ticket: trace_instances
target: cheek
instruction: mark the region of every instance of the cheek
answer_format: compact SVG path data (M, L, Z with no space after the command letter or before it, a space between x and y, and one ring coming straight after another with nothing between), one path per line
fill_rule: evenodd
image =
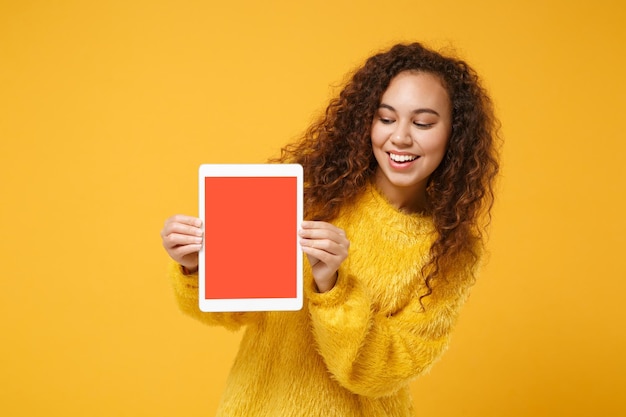
M435 155L440 155L442 158L446 151L449 139L449 135L444 132L433 136L424 144L424 150L428 153Z
M382 163L382 159L386 157L386 155L383 151L382 148L384 141L381 141L379 135L376 135L374 131L372 131L371 134L371 147L373 155L378 164Z
M376 149L376 148L380 148L385 142L385 136L383 130L382 128L374 126L372 128L370 134L372 147Z

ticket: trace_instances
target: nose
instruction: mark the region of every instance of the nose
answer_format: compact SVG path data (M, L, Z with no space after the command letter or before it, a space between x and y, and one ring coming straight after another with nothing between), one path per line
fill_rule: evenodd
M403 124L399 124L398 126L391 135L390 140L394 145L399 146L408 146L412 145L413 140L410 134L409 128Z

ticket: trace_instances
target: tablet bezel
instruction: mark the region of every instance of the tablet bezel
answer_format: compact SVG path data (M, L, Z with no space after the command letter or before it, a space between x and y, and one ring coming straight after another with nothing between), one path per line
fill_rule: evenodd
M206 282L205 249L204 240L199 255L198 273L199 277L199 309L204 312L235 312L258 311L290 311L301 310L303 303L303 275L302 268L303 256L299 245L297 233L294 233L294 255L296 259L296 296L292 298L267 298L207 299L205 294ZM297 164L204 164L199 167L199 215L202 221L202 227L205 240L208 236L205 227L205 199L206 195L205 184L205 177L292 177L296 179L296 230L300 228L303 217L303 170L301 165Z

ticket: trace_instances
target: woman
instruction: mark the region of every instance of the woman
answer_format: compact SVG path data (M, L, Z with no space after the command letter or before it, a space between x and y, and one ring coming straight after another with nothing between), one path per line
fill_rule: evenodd
M492 201L492 183L497 172L496 125L491 102L473 70L463 61L443 55L415 43L395 46L368 59L330 103L324 116L310 127L301 140L284 148L278 162L301 163L305 176L305 218L300 233L300 244L309 261L305 266L305 307L298 312L203 313L198 310L196 269L202 240L201 224L198 218L176 215L167 220L162 232L163 244L174 262L170 271L182 310L206 323L246 329L217 415L221 416L413 416L409 383L430 367L446 348L451 329L475 279L474 274L481 254L482 238Z

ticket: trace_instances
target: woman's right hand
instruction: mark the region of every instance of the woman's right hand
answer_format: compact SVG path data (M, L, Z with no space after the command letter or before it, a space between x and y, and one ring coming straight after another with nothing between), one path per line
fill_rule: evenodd
M161 232L161 236L163 245L170 257L184 267L190 274L198 270L198 253L202 246L202 223L199 218L177 214L167 219Z

